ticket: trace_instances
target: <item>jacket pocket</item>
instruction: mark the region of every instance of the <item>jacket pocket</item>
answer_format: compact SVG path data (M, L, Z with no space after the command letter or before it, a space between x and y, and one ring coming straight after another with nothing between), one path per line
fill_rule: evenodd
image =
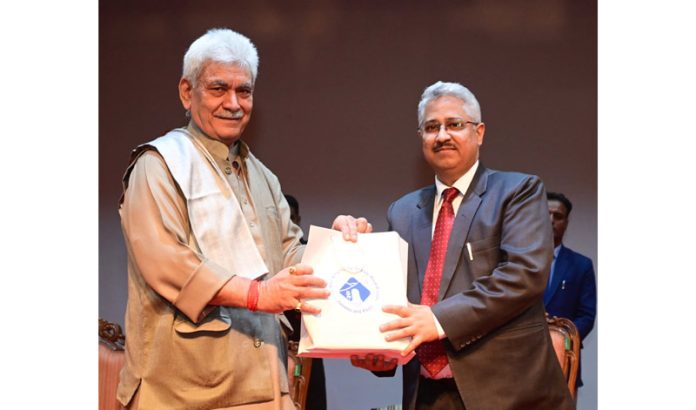
M210 332L217 333L226 332L231 326L231 318L223 313L221 309L218 307L214 310L198 323L192 323L184 314L177 314L174 323L174 328L178 334L192 335L201 332Z
M500 238L498 235L486 238L469 242L473 256L476 256L477 253L481 253L493 248L498 248L500 244Z
M490 275L493 270L497 267L500 260L500 236L493 236L483 239L469 242L465 245L466 249L464 249L465 257L470 266L475 279L482 276Z
M497 338L502 339L514 338L542 331L545 331L544 324L535 322L533 323L526 323L503 329L497 334Z

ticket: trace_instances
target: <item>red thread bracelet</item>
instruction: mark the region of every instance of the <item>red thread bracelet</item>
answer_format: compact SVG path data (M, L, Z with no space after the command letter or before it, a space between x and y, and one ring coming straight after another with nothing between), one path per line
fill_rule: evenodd
M257 306L259 298L259 281L255 280L252 280L249 287L247 297L247 309L253 312L257 310Z

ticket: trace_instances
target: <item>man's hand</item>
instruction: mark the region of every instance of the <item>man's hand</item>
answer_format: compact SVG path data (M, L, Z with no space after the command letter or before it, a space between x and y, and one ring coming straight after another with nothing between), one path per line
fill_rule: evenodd
M351 358L351 364L356 367L358 367L374 372L379 372L390 371L394 369L397 365L397 360L395 359L385 360L385 356L381 354L368 354L362 358L362 356L352 355Z
M335 219L332 225L332 229L342 231L344 240L355 242L357 241L357 233L368 233L372 232L372 225L368 222L366 218L361 217L357 219L349 215L338 215Z
M304 302L305 299L327 299L330 293L326 288L327 283L322 279L311 274L313 270L310 265L298 264L289 268L283 269L269 280L261 282L259 286L259 291L258 310L273 313L280 313L286 310L294 309L298 309L305 313L316 314L321 312L320 308Z
M388 332L384 339L387 341L392 341L404 338L411 337L411 341L401 353L402 357L410 354L422 343L438 340L439 336L432 311L430 307L426 305L419 305L408 303L408 306L392 305L386 305L381 309L385 312L397 315L401 317L380 326L380 331L384 333Z

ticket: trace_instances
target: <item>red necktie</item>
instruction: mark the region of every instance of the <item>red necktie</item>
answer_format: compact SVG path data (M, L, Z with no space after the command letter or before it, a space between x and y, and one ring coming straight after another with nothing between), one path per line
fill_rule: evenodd
M452 202L459 192L456 188L449 188L443 191L443 202L439 212L434 233L423 285L421 304L431 306L437 302L448 243L455 217L453 209ZM420 362L433 377L439 373L448 363L444 343L440 340L421 344L416 351Z

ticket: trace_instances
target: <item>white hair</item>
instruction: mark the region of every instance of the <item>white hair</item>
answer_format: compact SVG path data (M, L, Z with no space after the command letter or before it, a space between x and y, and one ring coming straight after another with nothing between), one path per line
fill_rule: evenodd
M480 106L475 96L469 89L458 83L452 82L445 82L439 81L425 88L422 94L421 99L418 105L418 124L422 125L424 121L425 109L426 105L431 101L443 96L451 96L459 99L463 101L463 109L471 118L475 122L481 122L481 113Z
M229 29L215 28L209 30L191 44L184 57L183 64L183 77L190 81L195 88L199 77L206 63L212 61L222 63L230 63L238 65L248 71L252 79L252 83L256 81L259 59L257 50L251 41L245 36Z

